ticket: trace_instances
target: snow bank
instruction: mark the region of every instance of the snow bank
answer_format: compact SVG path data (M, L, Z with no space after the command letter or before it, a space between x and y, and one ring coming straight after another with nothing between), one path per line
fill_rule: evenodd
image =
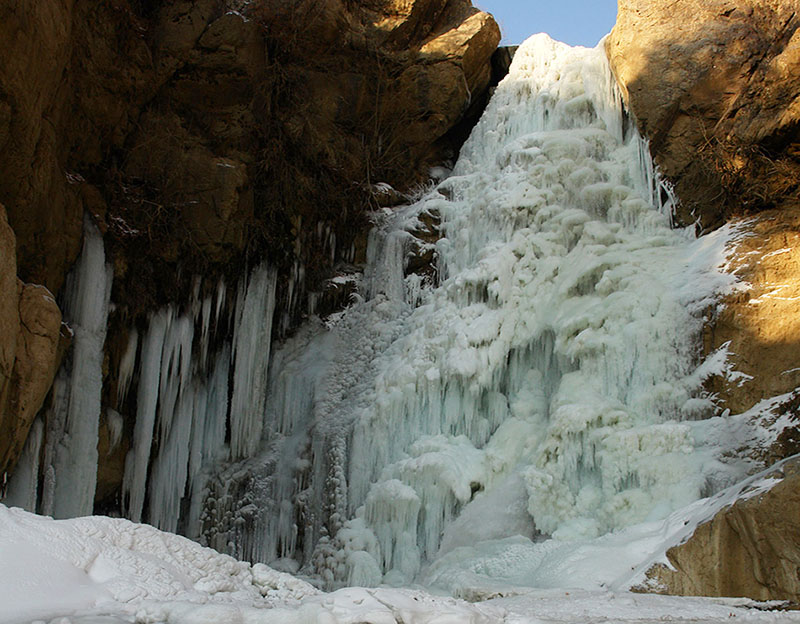
M269 607L276 603L292 602L319 593L312 586L289 575L277 572L262 564L252 566L216 552L180 536L162 532L150 526L104 517L87 517L68 520L54 520L0 505L0 622L14 622L27 619L53 617L77 610L93 609L132 612L152 601L177 601L195 604L218 603Z
M474 604L413 589L347 588L325 595L304 582L260 564L251 566L197 545L189 540L124 520L96 517L56 521L0 505L0 624L51 620L53 624L89 624L131 622L138 624L515 624L562 623L681 621L726 622L733 618L747 622L799 622L800 613L767 612L768 605L757 605L749 600L685 598L631 594L617 591L553 590L525 588L508 584L477 589L471 599L488 601ZM747 487L751 495L767 485L756 478ZM735 495L731 491L717 499L715 504L727 504ZM603 555L611 562L615 554L609 548ZM714 505L706 503L703 510L708 513Z

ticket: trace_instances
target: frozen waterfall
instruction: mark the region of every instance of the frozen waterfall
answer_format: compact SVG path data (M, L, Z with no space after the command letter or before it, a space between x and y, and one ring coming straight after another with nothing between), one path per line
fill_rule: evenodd
M722 247L695 241L692 232L670 228L671 195L655 175L646 145L625 112L601 45L597 49L571 48L538 34L519 48L512 67L468 141L452 174L413 205L381 215L372 237L359 297L344 312L310 323L274 352L260 452L220 472L209 484L201 531L211 545L292 569L304 564L329 584L410 583L426 565L455 550L516 536L532 545L541 539L586 540L626 526L663 517L735 476L696 435L693 422L713 414L713 402L703 394L698 366L698 338L704 311L728 282L716 271ZM408 257L421 249L435 252L435 271L408 273ZM427 244L413 237L426 216L439 221L440 240Z
M191 300L152 311L146 324L131 330L116 373L116 409L106 410L110 437L119 440L125 422L132 431L122 487L121 511L133 520L184 533L222 551L288 571L320 576L326 586L425 583L457 592L479 579L552 587L569 578L587 552L600 553L611 532L660 519L741 477L745 467L723 458L724 451L701 423L715 412L712 398L704 394L699 339L704 314L732 281L717 269L724 260L724 236L695 238L692 231L671 228L672 195L658 180L646 145L625 112L601 45L597 49L571 48L538 34L522 45L450 175L410 205L376 214L364 271L350 306L326 318L314 317L278 345L272 343L278 274L266 264L253 268L232 291L197 280ZM13 499L50 514L73 515L91 512L105 334L111 278L99 232L87 223L85 247L65 307L76 333L71 365L58 376L46 428L37 423L12 488ZM43 477L38 476L38 455L44 455ZM82 483L77 495L63 483Z

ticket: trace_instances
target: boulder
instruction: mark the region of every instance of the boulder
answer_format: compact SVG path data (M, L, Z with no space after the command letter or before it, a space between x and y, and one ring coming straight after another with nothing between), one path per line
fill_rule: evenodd
M12 470L21 452L32 423L48 392L56 372L61 321L61 313L50 292L42 286L25 284L16 278L15 242L2 205L0 205L0 290L0 475Z
M643 134L650 139L650 148L662 172L673 182L681 203L677 216L684 225L698 221L703 229L716 227L730 217L776 207L800 199L800 17L795 0L688 0L677 2L642 0L620 0L617 23L605 43L612 68Z

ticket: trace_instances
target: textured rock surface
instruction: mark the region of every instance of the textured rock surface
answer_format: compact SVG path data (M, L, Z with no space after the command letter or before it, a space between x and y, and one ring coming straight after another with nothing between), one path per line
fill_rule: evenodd
M6 43L0 66L0 192L17 237L20 276L58 291L79 250L83 210L110 215L108 227L123 248L118 269L128 269L124 256L146 254L170 264L187 255L202 266L228 264L248 248L272 249L277 257L298 246L284 240L298 233L296 218L345 222L344 232L363 229L352 214L341 218L343 207L369 198L352 192L353 185L387 181L396 186L413 185L426 177L428 167L453 155L454 146L445 137L486 89L499 31L491 16L474 9L468 0L428 0L357 3L264 0L248 3L251 21L229 12L219 0L95 3L87 1L45 0L23 10L17 1L1 0L0 37ZM313 248L313 241L302 241L301 248ZM148 279L139 273L129 280Z
M52 383L56 371L61 314L49 291L41 286L22 283L16 276L15 241L4 210L0 204L0 308L0 475L12 469L21 451L34 418L42 404Z
M618 20L606 44L611 63L643 132L651 139L651 148L663 172L674 182L682 203L679 218L688 225L698 219L704 228L714 227L732 215L781 206L785 202L800 199L800 14L795 0L684 0L677 2L642 0L619 0Z
M16 354L17 339L20 325L19 317L14 233L8 224L4 209L0 206L0 390L5 392L11 378Z
M708 379L708 389L716 394L721 405L738 414L748 410L761 400L790 392L800 385L800 309L797 304L800 299L800 205L764 212L736 224L741 232L730 248L729 270L741 280L743 288L727 298L706 328L706 352L724 349L728 354L728 374Z
M650 587L668 588L668 592L686 595L745 596L761 600L779 599L800 601L800 532L796 529L800 513L800 461L795 460L786 464L776 474L785 478L768 492L749 499L741 500L719 513L709 522L699 526L689 541L668 551L667 555L672 568L660 564L649 571Z

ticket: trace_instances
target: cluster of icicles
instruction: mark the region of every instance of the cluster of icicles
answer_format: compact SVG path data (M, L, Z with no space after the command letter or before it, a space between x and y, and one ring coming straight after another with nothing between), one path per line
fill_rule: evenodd
M154 312L143 335L133 334L118 374L120 402L137 372L135 430L125 472L123 512L245 558L320 575L327 585L409 583L448 553L518 535L529 541L588 539L617 528L661 517L701 496L712 478L718 487L734 477L693 436L692 421L708 415L714 407L702 394L695 353L701 313L721 284L690 232L670 228L670 196L657 180L645 144L626 115L602 49L573 49L538 34L519 48L510 71L466 145L452 174L412 205L381 215L370 240L368 263L351 307L325 320L314 318L271 351L276 275L267 267L258 267L239 285L234 310L223 320L224 285L214 296ZM76 335L71 369L58 379L52 427L62 434L47 433L44 480L35 473L43 435L33 436L12 491L24 504L61 516L91 513L98 425L83 415L99 412L102 354L110 281L99 234L90 228L68 310ZM409 254L423 245L412 236L425 214L438 218L441 238L434 243L436 280L406 272ZM231 337L210 353L211 327L232 327ZM38 480L49 490L36 495Z

